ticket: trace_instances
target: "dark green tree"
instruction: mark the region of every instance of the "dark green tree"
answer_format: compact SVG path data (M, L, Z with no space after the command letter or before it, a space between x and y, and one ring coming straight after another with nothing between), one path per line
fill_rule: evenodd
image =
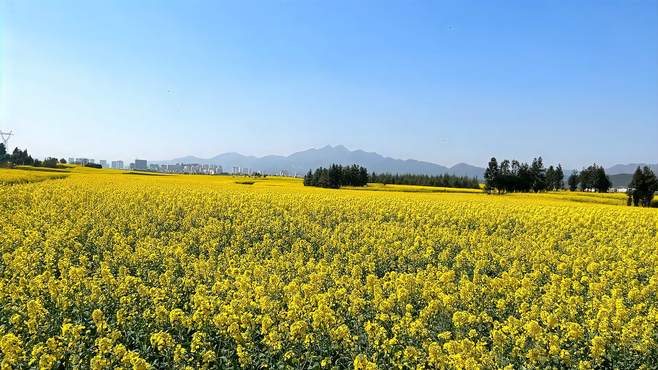
M393 174L387 173L377 174L373 172L367 179L368 173L362 172L359 177L357 186L362 186L369 182L388 184L415 185L438 187L471 188L476 189L480 189L480 181L476 178L472 178L447 174L433 176L427 175L403 174Z
M338 188L345 183L343 177L343 171L342 167L336 164L332 164L328 170L328 174L329 188Z
M303 184L306 186L314 186L328 188L339 188L342 186L363 186L367 185L369 178L367 169L358 165L346 166L344 167L337 164L333 164L328 168L320 167L314 171L310 170L304 177Z
M484 174L485 183L485 187L488 193L496 189L498 189L499 185L498 183L500 172L496 158L492 157L489 162Z
M531 174L532 178L532 190L535 192L541 191L546 189L546 170L544 167L542 158L540 157L533 159L530 169Z
M15 148L11 155L9 159L13 164L18 165L33 165L34 161L32 157L28 154L27 149L23 150L18 149L20 148Z
M568 181L569 190L572 191L576 191L579 183L579 174L575 169L569 177L567 183Z
M534 159L531 165L514 160L503 160L499 166L495 157L492 157L485 172L486 191L489 192L496 190L500 193L511 192L527 192L532 191L536 192L548 190L557 190L562 188L564 175L560 164L556 167L550 166L548 170L544 167L542 158L540 157Z
M317 186L325 188L331 188L332 186L332 182L329 177L329 170L321 167L318 171L319 172L317 178Z
M609 178L606 174L604 168L600 166L594 168L593 173L593 187L596 191L601 193L608 192L612 184Z
M354 186L366 186L369 180L368 175L368 170L364 167L360 167L358 171L358 175L355 183Z
M530 167L527 163L522 163L519 168L519 171L517 177L517 187L516 191L525 192L531 192L535 179L534 175Z
M560 163L557 165L555 172L555 179L554 188L557 190L563 189L564 185L564 173Z
M629 204L631 200L634 206L638 206L649 207L656 191L658 191L658 180L655 174L648 166L644 166L642 169L638 166L629 184L627 193L629 198Z
M315 186L314 182L313 181L313 173L310 169L307 174L304 176L303 181L303 185L306 186Z
M595 171L594 169L597 165L592 165L580 171L579 178L579 184L581 191L585 191L590 189L594 189Z
M555 169L551 164L546 170L546 189L549 190L556 190L557 176Z
M41 166L51 168L56 168L59 162L57 158L52 157L48 157L41 162Z
M511 164L509 160L505 159L500 164L498 175L496 182L496 186L499 191L506 192L513 191L513 184L514 180L513 178L514 176L511 169Z

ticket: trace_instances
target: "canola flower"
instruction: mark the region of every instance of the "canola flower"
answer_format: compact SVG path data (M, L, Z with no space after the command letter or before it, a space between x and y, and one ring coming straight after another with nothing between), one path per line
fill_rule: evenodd
M47 180L67 178L68 174L64 171L50 170L51 169L41 170L38 168L33 168L33 170L19 169L6 169L0 168L0 186L12 185L38 182Z
M0 368L182 369L263 368L445 369L534 368L656 368L658 361L658 211L652 210L559 200L559 195L488 196L483 194L420 193L304 188L297 180L268 180L245 186L229 178L198 176L145 176L88 171L61 180L0 187Z

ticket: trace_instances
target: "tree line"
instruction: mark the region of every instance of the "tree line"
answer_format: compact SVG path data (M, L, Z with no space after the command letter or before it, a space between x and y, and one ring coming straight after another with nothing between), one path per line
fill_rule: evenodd
M368 182L368 172L366 168L355 164L350 166L344 166L336 164L332 164L329 168L320 167L314 171L309 170L309 171L304 177L304 186L313 186L325 188L332 188L336 189L342 186L365 186Z
M477 178L472 178L447 174L434 176L426 175L378 173L373 172L369 174L366 168L355 164L350 166L345 166L333 164L327 168L321 167L314 171L310 170L304 177L304 185L328 188L339 188L342 186L366 186L369 182L373 183L428 186L441 187L471 188L478 189L480 186Z
M485 182L485 190L490 193L494 191L499 193L514 192L536 192L562 189L564 185L564 173L560 163L555 167L552 165L545 169L542 157L534 158L531 164L526 163L522 163L516 160L503 160L499 165L496 158L492 157L488 164L484 174Z
M400 174L393 174L387 173L377 174L373 172L369 178L369 182L386 184L407 185L416 185L438 187L467 188L479 189L480 187L479 180L476 178L472 178L464 176L459 176L447 174L434 176L428 175Z
M612 187L612 183L606 174L604 167L594 164L578 172L579 171L574 171L567 180L570 191L576 191L579 187L581 191L586 191L607 192Z
M38 167L45 167L54 168L58 166L58 164L66 164L66 159L59 159L52 157L48 157L43 160L35 159L30 155L28 153L27 149L23 149L15 148L11 154L7 153L4 143L0 143L0 165L5 166L22 165Z

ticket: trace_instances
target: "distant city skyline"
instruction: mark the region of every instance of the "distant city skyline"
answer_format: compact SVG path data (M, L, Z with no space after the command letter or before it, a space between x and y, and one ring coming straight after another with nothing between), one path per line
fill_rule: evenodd
M130 163L137 158L155 161L191 155L208 158L227 151L257 156L289 154L307 149L339 144L400 159L414 159L449 166L462 162L483 167L491 156L529 161L540 154L547 163L562 163L565 168L579 168L595 162L604 166L636 162L658 163L658 1L581 1L574 3L549 1L471 2L340 1L334 2L273 1L263 2L135 2L124 0L108 2L14 1L0 0L0 131L14 130L9 147L27 148L32 156L83 157Z

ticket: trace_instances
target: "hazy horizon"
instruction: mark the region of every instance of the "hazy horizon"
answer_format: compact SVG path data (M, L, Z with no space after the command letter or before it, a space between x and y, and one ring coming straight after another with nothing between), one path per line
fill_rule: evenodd
M109 167L111 161L123 161L126 167L136 159L146 160L149 162L168 162L174 160L190 157L207 160L225 154L237 154L248 157L262 158L270 156L288 157L293 154L315 149L321 149L327 147L343 147L350 151L356 151L360 150L365 152L378 154L384 157L399 160L414 160L431 163L444 166L449 168L461 164L465 164L483 168L486 168L489 157L482 163L472 163L463 161L451 163L433 161L410 157L406 158L395 157L390 155L360 148L351 148L341 144L327 144L325 145L297 150L292 152L279 154L273 153L269 154L257 155L236 151L232 151L220 152L213 155L204 156L192 154L186 154L161 158L151 158L134 156L111 158L80 155L55 156L58 158L63 158L67 160L71 157L74 158L81 158L92 159L97 163L101 160L106 160ZM598 162L587 163L579 167L575 167L565 166L563 161L548 162L544 159L545 166L561 164L565 170L579 170L593 164L601 165L607 168L617 165L644 164L656 165L658 161L643 161L617 162L609 164ZM525 158L515 157L504 157L494 155L499 162L505 159L515 159L523 162L530 163L532 159L542 155ZM46 155L38 158L42 159L50 155ZM11 145L12 148L16 146Z
M253 156L280 155L336 144L401 159L414 159L449 166L462 162L483 167L491 156L528 161L541 154L546 163L562 163L565 168L580 168L594 162L606 166L637 162L658 163L658 3L625 1L560 3L550 1L490 3L486 2L294 2L156 2L0 1L0 131L15 131L9 147L27 148L33 156L84 157L109 160L164 160L190 155L206 158L230 151Z

